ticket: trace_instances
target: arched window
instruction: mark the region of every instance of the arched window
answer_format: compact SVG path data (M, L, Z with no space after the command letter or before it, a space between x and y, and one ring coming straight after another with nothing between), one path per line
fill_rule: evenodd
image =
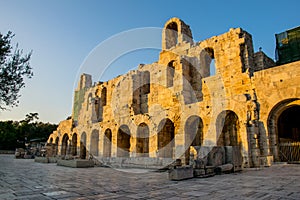
M175 61L173 61L175 60L171 61L168 63L167 70L167 87L172 87L174 85L173 81L174 83L175 69Z
M177 23L173 22L172 22L168 24L165 30L166 34L165 33L166 44L166 48L168 49L173 47L177 45L178 41L178 28Z
M90 106L91 106L92 100L92 96L91 92L88 96L87 102L86 111L88 111L89 107Z
M107 104L107 89L108 88L104 87L101 92L101 96L102 106L106 106Z
M138 71L138 73L132 76L133 86L134 90L133 92L133 96L132 100L133 100L132 104L133 106L134 114L141 114L148 113L148 95L150 92L150 72L148 71Z
M201 51L200 56L200 63L202 70L202 76L205 77L212 76L216 74L215 56L215 54L213 48L208 47Z

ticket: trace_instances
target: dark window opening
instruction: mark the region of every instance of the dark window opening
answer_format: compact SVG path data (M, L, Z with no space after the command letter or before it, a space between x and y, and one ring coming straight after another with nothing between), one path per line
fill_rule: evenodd
M300 106L294 106L292 107L291 107L282 112L278 119L278 135L279 141L280 143L285 142L295 142L295 141L299 142L300 140Z
M165 37L166 35L166 48L168 49L173 47L177 45L178 41L178 28L177 23L173 22L169 24L168 24L165 31L166 32Z
M203 50L200 55L200 65L202 69L202 75L204 78L207 77L212 76L216 74L216 70L215 55L214 50L212 48L208 47Z
M167 87L172 87L174 84L175 68L175 61L172 61L168 63L167 70Z
M133 90L134 88L133 95L133 101L132 103L134 114L141 114L148 113L148 95L150 92L150 72L146 71L140 71L142 72L138 72L135 76L134 74L132 78L133 80Z

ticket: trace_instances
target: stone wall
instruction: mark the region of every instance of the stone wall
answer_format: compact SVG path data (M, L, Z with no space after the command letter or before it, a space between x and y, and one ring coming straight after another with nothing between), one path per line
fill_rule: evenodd
M276 105L287 100L296 101L299 97L299 69L300 61L280 66L274 66L274 62L262 52L254 53L251 35L240 28L232 29L225 33L194 44L190 28L181 19L171 18L164 27L162 40L162 50L156 63L141 65L136 69L106 82L91 85L92 81L90 75L82 75L79 84L78 88L75 92L74 108L72 119L61 122L57 130L48 138L55 142L58 137L58 155L62 154L64 133L68 136L68 153L87 158L92 148L92 153L100 159L120 157L129 157L132 163L134 158L145 159L145 163L149 163L149 158L157 158L151 165L168 164L158 159L174 160L180 158L185 164L189 165L190 147L194 145L206 147L221 146L233 146L240 151L240 157L235 160L242 160L242 167L257 166L261 157L272 155L277 156L276 145L276 131L270 121L270 114ZM210 74L211 61L215 62L215 74ZM298 100L295 104L300 105Z

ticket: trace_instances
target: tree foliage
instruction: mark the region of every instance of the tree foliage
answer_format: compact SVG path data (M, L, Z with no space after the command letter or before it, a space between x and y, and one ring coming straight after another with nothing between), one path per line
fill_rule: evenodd
M31 78L33 75L32 69L29 62L33 51L23 56L23 50L19 49L18 44L13 48L11 41L14 36L10 31L5 35L0 34L0 110L4 110L8 107L13 107L18 105L18 100L20 96L19 92L25 85L24 81L24 77Z
M34 139L38 139L42 141L47 141L48 138L51 133L55 130L56 130L57 126L56 124L45 123L36 121L33 120L38 119L38 113L30 113L26 115L25 119L18 122L8 121L0 121L0 149L3 150L13 150L16 148L23 147L25 146L25 142L29 142Z

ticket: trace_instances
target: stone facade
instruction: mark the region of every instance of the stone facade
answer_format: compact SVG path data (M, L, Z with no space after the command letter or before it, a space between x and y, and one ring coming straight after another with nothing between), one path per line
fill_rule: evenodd
M178 18L172 18L165 24L162 35L162 49L157 62L150 64L142 64L136 69L106 82L99 82L93 85L91 76L86 74L82 75L74 95L74 101L72 118L61 122L56 130L49 136L48 143L53 145L52 151L54 155L71 155L76 157L87 158L91 155L103 163L110 165L154 167L162 167L170 164L177 159L181 159L183 165L191 165L193 160L207 158L204 164L217 165L227 164L230 160L236 160L235 167L256 167L271 159L280 160L278 145L284 136L279 126L288 126L288 124L280 125L278 121L283 114L293 117L295 112L299 114L300 96L300 61L278 66L262 52L254 53L252 40L252 36L241 28L230 29L227 33L198 42L193 42L191 28ZM299 125L295 127L289 127L294 134L300 134ZM231 153L225 149L235 149L235 153ZM212 67L216 73L211 75ZM213 161L209 160L211 156Z

